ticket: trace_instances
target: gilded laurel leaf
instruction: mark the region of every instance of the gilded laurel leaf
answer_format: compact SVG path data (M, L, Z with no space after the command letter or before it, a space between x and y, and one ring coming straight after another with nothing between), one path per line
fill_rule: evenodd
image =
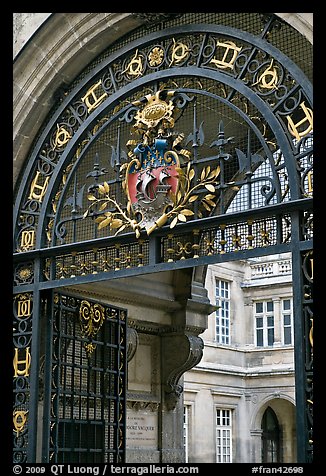
M102 203L99 209L99 211L101 211L105 209L107 207L108 203L108 201L107 203L106 201Z
M109 225L111 221L111 217L107 218L104 219L104 220L100 222L98 226L98 230L99 230Z
M120 219L113 219L110 224L110 227L113 228L119 228L123 225L123 221Z
M193 216L194 214L195 213L191 210L189 209L185 209L180 212L180 213L186 216Z
M103 185L105 189L106 193L109 193L110 188L109 184L105 181L103 184Z
M186 222L186 216L181 213L177 215L177 217L179 221L184 222Z
M172 221L170 225L171 230L173 228L174 228L177 223L178 219L178 216L176 216Z
M106 220L106 219L105 215L100 215L102 216L97 217L95 220L96 223L100 223L105 220Z
M93 201L97 200L96 199L96 197L92 194L88 194L87 196L88 200Z
M215 202L211 201L213 200L207 199L205 198L206 203L207 203L213 207L215 207Z
M202 204L206 210L210 212L211 210L210 206L206 203L203 201L202 200Z
M213 193L215 192L215 188L214 185L210 184L205 184L206 189Z
M192 195L189 199L189 203L191 203L197 200L198 199L198 195Z
M101 195L103 195L107 192L106 191L104 186L100 184L98 187L98 189Z
M212 170L214 171L211 171L207 177L207 180L211 180L215 178L216 178L216 170Z
M194 178L195 174L194 168L193 170L192 168L189 172L188 177L190 181Z

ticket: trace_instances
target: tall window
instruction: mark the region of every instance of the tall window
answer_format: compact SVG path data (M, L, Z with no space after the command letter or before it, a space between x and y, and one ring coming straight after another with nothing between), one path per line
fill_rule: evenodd
M232 417L231 410L225 409L216 409L216 463L232 463Z
M215 293L216 299L216 305L220 307L216 310L216 331L215 333L217 342L223 344L230 344L230 299L229 282L217 279L216 282L216 289Z
M273 301L262 301L255 303L255 318L256 340L256 345L260 347L273 346L274 340L274 305Z
M292 343L293 327L293 320L292 315L293 317L292 306L292 300L290 299L283 299L282 302L282 323L283 335L282 337L284 346L285 345L291 345Z
M184 409L183 417L183 429L184 443L185 459L185 463L188 463L189 453L189 413L190 407L189 405L185 405L183 409Z

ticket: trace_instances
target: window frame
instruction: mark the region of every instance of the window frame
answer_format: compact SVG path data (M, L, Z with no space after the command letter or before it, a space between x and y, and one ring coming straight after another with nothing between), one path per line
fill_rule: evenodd
M216 463L233 463L233 410L230 408L228 408L217 406L215 408L215 448L216 458L215 456ZM218 425L218 412L228 412L228 417L229 425ZM223 448L228 448L230 452L223 454L223 453ZM223 445L225 439L229 441L229 445ZM223 444L218 446L218 441L219 437ZM223 457L229 457L229 461L223 461ZM219 436L219 431L222 431L222 437ZM222 461L219 461L220 458Z
M265 300L259 299L261 300L254 301L253 305L254 309L253 315L254 319L254 331L255 347L262 348L269 348L274 347L275 339L275 329L276 325L275 312L275 307L273 299L263 299ZM257 331L262 329L262 345L258 345L258 338ZM269 342L269 330L273 328L273 342L271 345ZM261 304L260 303L264 306L262 312L257 312L257 304ZM273 310L268 312L267 306L268 302L273 304ZM262 319L263 325L257 328L257 319ZM273 316L273 325L271 326L268 321Z
M215 276L215 305L220 306L215 312L215 320L214 339L217 344L226 345L231 345L231 281ZM222 282L224 286L223 290L224 296L220 295L222 294ZM222 325L222 319L225 319L225 324ZM224 303L228 303L226 307L224 307ZM220 292L217 295L217 289ZM224 316L221 315L224 310ZM217 332L217 328L219 328L219 332ZM224 329L222 334L221 329ZM227 298L225 295L227 291Z
M285 297L281 298L280 312L281 326L282 331L281 340L283 346L293 346L294 338L293 312L293 300L291 296L287 297ZM291 336L291 342L289 343L285 343L285 330L286 328L290 328ZM287 315L291 316L290 317L290 323L289 325L285 325L284 321L284 317ZM284 302L286 301L290 301L290 309L285 311L284 306Z

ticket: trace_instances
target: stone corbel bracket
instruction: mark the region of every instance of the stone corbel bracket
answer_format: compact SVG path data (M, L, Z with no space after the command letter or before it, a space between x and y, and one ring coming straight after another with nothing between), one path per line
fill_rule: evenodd
M183 387L178 383L182 375L199 363L202 357L204 345L203 341L200 337L192 335L184 335L167 335L162 338L162 356L163 378L163 387L165 394L165 405L168 410L172 410L175 408L180 396L183 391Z

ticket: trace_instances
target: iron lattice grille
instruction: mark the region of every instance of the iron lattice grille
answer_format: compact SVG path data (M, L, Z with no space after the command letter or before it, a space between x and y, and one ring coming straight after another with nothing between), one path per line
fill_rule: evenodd
M124 394L126 365L125 360L126 311L63 295L56 295L54 307L52 365L51 413L50 460L54 462L67 463L89 463L120 462L124 460L125 407Z

